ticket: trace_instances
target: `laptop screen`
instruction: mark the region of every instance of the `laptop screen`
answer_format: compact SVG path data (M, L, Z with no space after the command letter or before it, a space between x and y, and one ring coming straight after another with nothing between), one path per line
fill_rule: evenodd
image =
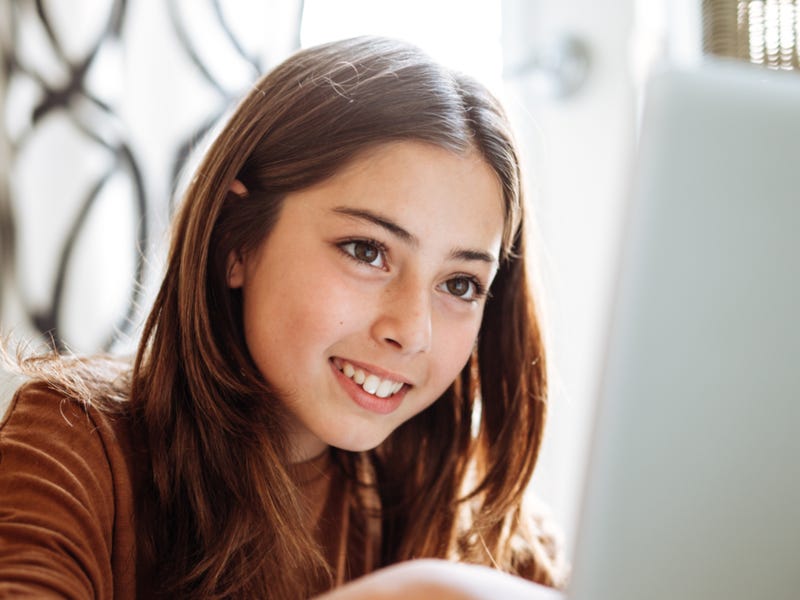
M579 528L570 598L577 600L800 598L800 351L800 75L772 72L743 64L710 63L692 70L663 71L652 79L647 92L636 171L607 344L596 426Z

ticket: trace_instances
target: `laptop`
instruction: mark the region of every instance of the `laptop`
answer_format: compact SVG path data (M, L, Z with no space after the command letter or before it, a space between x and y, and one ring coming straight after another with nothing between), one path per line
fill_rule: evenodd
M775 72L742 63L710 63L690 69L663 70L652 78L647 89L637 160L604 361L603 373L568 599L573 600L739 600L800 598L800 74Z

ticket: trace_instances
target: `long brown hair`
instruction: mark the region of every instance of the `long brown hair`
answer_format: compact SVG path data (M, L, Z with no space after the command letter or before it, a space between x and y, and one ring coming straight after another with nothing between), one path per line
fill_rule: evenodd
M305 597L331 584L330 571L298 506L296 488L288 474L283 409L249 357L243 337L240 293L227 287L226 266L230 252L254 250L270 233L287 194L327 179L360 154L380 144L401 140L424 141L463 155L476 149L493 169L502 185L505 205L503 256L487 302L476 348L457 380L433 405L398 428L377 448L364 454L333 450L337 463L355 481L362 465L369 465L373 484L381 501L382 535L380 566L415 557L443 557L493 565L552 585L556 576L534 535L521 545L517 543L526 533L521 504L539 454L546 414L546 362L539 325L526 274L524 212L518 157L505 115L495 98L474 80L441 67L416 48L397 41L371 37L335 42L298 52L260 80L245 97L210 148L188 188L176 218L166 274L145 327L131 376L130 413L134 430L149 456L137 517L142 563L156 566L148 576L167 595L206 597L258 596L268 590L277 598ZM240 198L227 190L237 178L245 184L248 194Z

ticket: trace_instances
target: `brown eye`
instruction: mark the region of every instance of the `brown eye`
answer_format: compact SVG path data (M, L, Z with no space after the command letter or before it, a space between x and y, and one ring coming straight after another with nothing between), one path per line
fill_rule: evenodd
M458 297L462 297L468 294L473 286L473 282L467 278L460 277L462 278L454 278L447 281L446 284L447 291L451 294Z
M363 240L353 240L338 244L338 247L347 255L358 262L374 267L382 269L386 268L386 252L385 248L375 242Z
M477 277L465 275L455 276L443 282L437 286L437 289L465 302L472 303L476 302L483 298L487 295L486 289Z
M372 245L364 242L355 242L353 250L354 255L357 259L367 263L373 263L378 258L380 253L379 250Z

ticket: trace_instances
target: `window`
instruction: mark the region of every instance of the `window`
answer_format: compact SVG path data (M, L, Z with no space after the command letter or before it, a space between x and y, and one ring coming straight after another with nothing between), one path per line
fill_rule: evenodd
M799 25L798 20L798 0L703 0L703 48L705 53L742 59L774 69L792 70L800 68L798 46Z

